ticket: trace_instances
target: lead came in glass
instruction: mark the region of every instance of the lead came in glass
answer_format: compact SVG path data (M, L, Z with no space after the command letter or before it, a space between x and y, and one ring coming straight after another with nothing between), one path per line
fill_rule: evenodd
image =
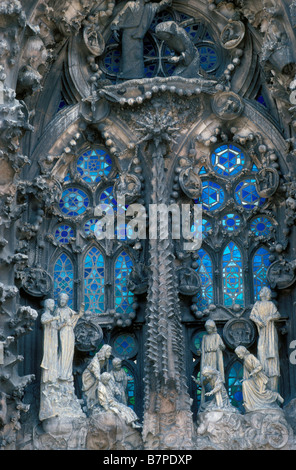
M255 300L259 300L259 295L260 291L264 286L268 286L268 282L266 276L268 268L271 264L269 260L270 254L268 250L261 246L256 252L253 258L253 276L254 296Z
M133 312L133 293L128 291L127 283L128 279L128 276L132 269L133 264L131 259L129 255L123 250L117 258L115 264L115 268L114 272L115 276L115 306L116 312L126 317L128 314Z
M201 248L198 252L199 258L197 259L198 267L196 270L200 276L201 282L201 292L198 293L197 298L198 296L197 306L200 311L205 310L213 301L213 269L212 262L210 257L206 251Z
M222 259L223 273L223 282L224 304L227 307L231 307L234 303L244 307L243 284L243 276L242 261L241 254L237 246L231 241L224 250Z
M65 293L69 296L69 300L68 305L72 307L73 301L73 294L74 278L74 274L73 265L69 257L64 253L62 253L57 260L54 266L54 299L57 300L59 293Z
M72 228L70 226L66 225L61 225L57 227L55 231L55 237L58 242L62 244L67 244L71 241L69 240L74 237L74 232Z
M86 193L80 189L75 187L71 187L63 191L61 199L59 205L61 212L68 216L76 217L82 214L86 211L89 206L90 202L88 197Z
M228 145L223 145L215 149L211 156L212 165L216 173L222 176L230 177L239 174L242 170L245 163L245 157L241 150L235 146L230 144L226 144Z
M268 218L264 217L257 217L251 221L250 228L253 233L257 236L266 236L270 235L273 225L271 221Z
M77 165L77 171L81 176L83 180L89 183L99 183L104 175L106 177L110 174L112 167L112 161L110 157L105 150L101 149L97 149L93 150L89 150L84 153L78 158Z
M104 288L104 277L105 273L104 268L104 259L101 253L96 247L92 247L87 254L85 259L84 268L84 294L85 310L90 312L99 314L104 313L105 309Z
M224 192L222 187L218 184L214 182L210 181L203 181L202 184L202 195L201 197L203 209L206 210L212 211L217 209L223 204L224 200Z
M262 206L266 200L258 195L256 188L256 179L247 179L242 181L236 186L235 191L235 198L238 204L242 205L246 209L252 209L257 206Z

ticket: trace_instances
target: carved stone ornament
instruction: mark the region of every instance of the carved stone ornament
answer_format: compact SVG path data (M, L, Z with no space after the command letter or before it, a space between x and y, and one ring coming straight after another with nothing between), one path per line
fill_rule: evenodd
M284 289L290 287L295 281L295 269L292 263L286 260L278 260L271 264L267 271L267 278L269 283L272 288Z
M198 273L191 268L187 267L183 267L185 268L180 268L177 273L179 282L179 292L184 295L188 295L189 296L197 294L199 292L201 285L201 281L199 276Z
M279 175L276 169L272 168L262 168L256 176L256 188L259 195L261 197L267 198L272 196L276 191L279 185Z
M190 198L195 199L200 197L202 189L202 184L201 180L199 176L195 170L195 168L189 167L187 168L182 170L179 175L179 180L180 186L183 192Z
M77 324L74 331L75 335L75 346L79 351L88 352L96 350L100 344L103 338L103 332L100 326L95 324L89 320L80 320Z
M29 294L35 297L39 297L46 296L51 291L52 285L52 279L50 275L46 271L39 267L29 267L23 272L22 277L22 286L25 291Z
M83 31L83 36L84 42L87 48L91 54L95 56L99 56L104 52L105 46L105 42L103 37L99 30L99 27L94 26L96 25L91 24L91 25L85 27Z
M223 337L228 346L233 349L241 345L246 347L250 347L253 343L256 337L256 329L253 323L249 320L242 318L236 319L236 318L228 321L225 325L223 329Z
M245 28L244 24L240 21L229 21L229 22L224 28L220 36L221 43L224 48L227 49L232 49L237 47L243 39L245 35Z
M223 120L231 120L237 118L242 113L244 108L244 104L241 98L236 94L232 92L222 92L215 95L212 100L212 108L215 114Z
M141 182L137 176L129 173L124 173L119 176L116 182L114 188L115 194L119 197L125 197L127 202L131 203L135 201L139 197L141 193Z

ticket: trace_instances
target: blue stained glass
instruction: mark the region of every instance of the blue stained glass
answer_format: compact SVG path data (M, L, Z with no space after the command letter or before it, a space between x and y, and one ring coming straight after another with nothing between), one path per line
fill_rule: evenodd
M105 55L104 60L104 65L108 72L112 75L117 75L120 71L120 54L121 56L119 49L115 48L111 48Z
M85 310L93 313L102 314L105 310L104 287L104 277L105 273L104 264L104 260L103 256L99 250L94 246L88 252L85 258L84 267L84 294Z
M117 336L113 344L113 350L116 356L127 359L132 357L135 356L137 350L136 343L134 335L128 333L124 333Z
M245 179L238 184L235 189L235 198L238 204L242 205L246 209L252 209L257 206L261 206L265 203L266 199L260 197L257 192L256 187L256 179Z
M228 214L222 217L222 225L225 230L232 232L230 231L235 231L239 229L241 221L238 215L234 214Z
M212 228L212 223L205 219L202 219L202 228L203 238L205 239L209 232Z
M257 217L251 221L250 228L253 233L257 236L266 236L270 235L273 225L271 221L268 218L264 217Z
M237 408L242 412L244 412L243 403L242 386L241 382L243 378L243 365L238 361L233 363L228 376L228 393L230 398L231 404Z
M59 293L66 293L69 297L68 305L71 307L73 303L73 298L74 290L73 292L74 280L74 272L73 265L69 257L64 253L62 253L55 263L54 268L54 299L57 300Z
M125 366L123 366L123 368L125 371L128 377L127 390L127 405L134 410L135 406L135 380L133 375L129 369Z
M200 311L204 310L212 303L214 299L213 294L214 296L213 289L213 269L212 262L210 257L206 251L201 248L198 252L199 257L197 260L198 266L196 269L200 277L201 281L201 286L202 284L201 290L197 295L198 300L197 301L197 306Z
M116 312L122 314L120 315L126 316L131 313L133 313L133 309L132 305L134 300L133 297L134 297L132 292L129 292L127 286L128 276L132 269L133 264L131 259L129 255L123 250L116 259L114 272L115 274L115 306Z
M211 161L214 169L217 174L224 176L234 176L241 172L243 168L245 161L245 157L241 150L232 144L223 145L215 149L211 156Z
M73 187L65 189L62 195L61 199L59 205L61 212L68 216L77 216L83 214L87 209L90 203L89 198L85 192L78 188Z
M200 56L200 65L202 69L208 72L209 72L213 71L216 66L218 58L216 52L213 47L207 45L203 45L198 47L198 49Z
M70 242L70 238L73 238L74 236L74 231L70 226L66 225L61 225L55 229L55 237L58 242L62 244L67 244Z
M90 233L95 233L96 229L96 225L98 221L98 219L95 219L93 218L89 220L84 224L84 230L87 235L92 234Z
M207 173L207 171L203 165L200 169L199 174L202 175Z
M224 250L222 260L224 303L225 306L230 307L234 304L237 304L244 307L243 284L243 278L242 259L241 254L237 246L231 241Z
M104 190L100 195L99 199L101 204L105 204L111 206L114 211L116 211L117 207L117 202L113 194L113 186L112 186L104 189Z
M112 161L110 157L105 150L101 149L96 149L94 150L89 150L84 153L78 158L77 165L77 171L81 176L83 180L89 183L96 183L100 182L103 176L107 177L110 173L112 168Z
M259 293L263 286L268 286L268 282L266 276L267 270L271 263L270 264L269 258L270 254L268 250L262 247L256 251L256 252L253 258L253 276L254 296L255 300L259 300Z
M208 181L203 181L202 184L202 198L201 196L202 201L203 209L212 211L217 209L223 204L224 200L224 192L221 186L214 182Z

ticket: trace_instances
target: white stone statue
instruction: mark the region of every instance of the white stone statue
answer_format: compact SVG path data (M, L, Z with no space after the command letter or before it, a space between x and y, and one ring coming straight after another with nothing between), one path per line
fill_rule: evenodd
M82 390L86 398L87 406L90 410L97 404L98 400L98 394L97 396L98 386L103 367L108 365L109 358L111 357L112 351L111 346L107 345L103 345L99 352L97 352L82 374Z
M59 317L53 314L55 306L55 301L52 299L46 299L44 303L44 312L41 317L41 323L43 327L44 334L43 347L43 357L41 365L42 371L41 381L44 383L50 382L54 383L57 379L58 375L58 325Z
M98 386L98 401L104 411L110 411L124 420L126 424L130 425L134 428L139 428L141 427L138 422L138 418L134 411L130 408L117 400L114 395L114 391L112 387L113 382L111 374L105 371L101 376Z
M116 391L115 395L119 402L120 402L126 405L127 403L127 389L128 377L125 371L122 366L122 360L119 358L114 358L112 362L112 368L111 375L114 382L114 388Z
M65 293L61 293L58 298L58 305L54 312L55 316L59 316L59 327L60 331L59 335L60 339L59 366L59 380L72 381L73 379L72 371L73 363L75 340L74 329L78 321L84 314L84 303L81 304L80 312L77 313L71 309L68 305L69 296Z
M283 403L283 399L278 393L267 388L268 378L263 371L262 363L243 346L239 346L235 350L236 355L243 361L244 368L242 385L243 401L243 405L246 411L247 412L264 410L269 409L279 409L277 402Z
M212 320L206 320L205 326L207 334L203 336L202 340L201 349L201 364L200 368L201 386L201 406L205 400L205 386L203 382L203 371L205 367L210 367L219 371L223 382L225 381L224 369L223 354L223 350L226 348L220 336L217 332L216 323Z
M280 375L280 367L278 347L278 337L275 322L281 317L275 305L271 300L271 290L267 287L263 287L260 292L260 300L256 302L250 314L250 318L256 324L259 336L258 340L257 351L258 360L259 360L263 367L264 373L269 377L269 386L273 391L278 391L278 382Z
M208 402L206 402L200 411L229 411L234 413L238 413L237 409L231 405L230 400L228 395L220 372L212 367L204 367L202 375L204 384L209 384L211 389L209 392L205 393L205 396L210 397L214 396L214 399ZM196 382L198 381L194 379Z

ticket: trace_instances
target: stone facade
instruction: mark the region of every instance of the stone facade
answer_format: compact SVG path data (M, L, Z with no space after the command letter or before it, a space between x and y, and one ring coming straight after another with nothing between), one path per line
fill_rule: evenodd
M99 449L104 450L295 449L295 293L296 150L295 142L296 112L295 2L291 0L191 0L133 1L109 0L2 0L0 7L0 259L0 445L3 450ZM69 377L48 378L55 361L50 353L41 367L45 346L44 313L47 299L55 300L66 291L73 312L84 310L69 334L73 334L72 369ZM95 409L86 405L82 375L103 344L112 345L112 356L120 356L129 379L127 404L119 405L100 377L112 371L110 360L99 367ZM222 381L228 403L224 408L215 388L205 393L220 405L201 408L202 342L208 320L215 322L221 342ZM186 236L174 237L174 223L166 236L166 207L173 206L172 218L183 206L203 205L203 245L185 250ZM129 224L137 213L137 237L98 237L97 230L103 215L100 202L114 208L118 231L124 206ZM255 410L248 411L254 393L241 384L244 360L234 351L244 346L261 365L268 382L259 387ZM264 286L269 286L273 320L263 333L256 309ZM139 216L140 211L156 205L161 211L154 224ZM274 410L267 405L269 393L278 393L283 400ZM141 428L132 425L131 408L141 423ZM61 354L61 335L51 351ZM61 313L56 316L57 330L63 329ZM148 228L157 232L157 237L147 237ZM49 401L55 412L46 416Z

